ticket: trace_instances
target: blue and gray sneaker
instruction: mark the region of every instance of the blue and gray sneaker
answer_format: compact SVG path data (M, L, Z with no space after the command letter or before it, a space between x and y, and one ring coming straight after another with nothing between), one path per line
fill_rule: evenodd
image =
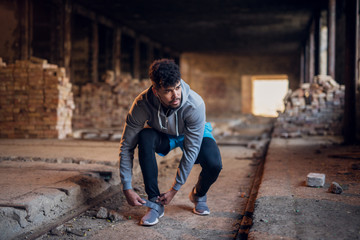
M147 206L149 208L147 212L142 218L140 222L140 225L147 226L151 226L156 224L159 222L159 218L161 218L164 214L164 207L162 204L158 203L155 202L156 198L154 199L148 200L142 199L145 201L145 205L144 203L143 206Z
M189 197L190 201L194 203L195 204L195 208L193 210L194 213L200 215L209 215L210 213L210 211L208 207L206 202L207 200L207 196L205 195L201 197L196 196L195 190L196 192L195 186L191 192L190 191Z

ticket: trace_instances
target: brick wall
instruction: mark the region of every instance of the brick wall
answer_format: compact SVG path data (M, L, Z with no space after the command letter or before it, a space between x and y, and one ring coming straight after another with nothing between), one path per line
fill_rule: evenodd
M181 71L182 77L191 87L195 91L202 96L206 104L206 108L208 116L222 116L243 113L242 105L242 95L246 89L242 89L242 80L245 76L258 75L287 75L289 79L289 87L295 89L299 87L299 68L300 64L298 56L287 55L274 57L268 56L248 56L212 54L190 53L185 53L181 55Z
M44 60L37 59L18 61L13 64L6 65L0 58L0 137L5 138L65 138L67 134L71 134L72 130L71 125L72 112L74 108L73 96L71 90L71 84L66 76L65 70L55 65L49 64Z

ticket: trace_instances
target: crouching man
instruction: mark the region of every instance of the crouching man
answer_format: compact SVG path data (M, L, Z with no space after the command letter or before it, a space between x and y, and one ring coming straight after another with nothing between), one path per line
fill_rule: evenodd
M181 78L179 67L173 60L161 59L153 62L149 69L149 75L153 85L136 97L127 116L120 145L120 172L124 195L131 206L148 206L148 211L139 223L147 226L155 225L164 214L164 205L169 204L186 180L194 164L200 164L202 170L196 183L189 196L190 200L195 205L193 212L200 215L207 215L211 213L207 203L207 193L210 187L216 180L222 168L221 156L217 145L211 133L212 129L210 123L206 123L204 100L188 86ZM158 170L155 153L164 156L176 147L180 147L183 152L171 189L164 193L160 193L158 186ZM132 188L132 170L134 149L138 145L138 156L148 200L142 199Z

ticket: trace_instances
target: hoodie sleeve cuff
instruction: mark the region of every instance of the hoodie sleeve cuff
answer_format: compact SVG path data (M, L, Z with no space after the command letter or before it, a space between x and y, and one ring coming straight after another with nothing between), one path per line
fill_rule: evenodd
M176 182L175 181L172 187L174 190L179 191L182 185Z
M132 188L132 187L131 183L123 183L123 190L133 189Z

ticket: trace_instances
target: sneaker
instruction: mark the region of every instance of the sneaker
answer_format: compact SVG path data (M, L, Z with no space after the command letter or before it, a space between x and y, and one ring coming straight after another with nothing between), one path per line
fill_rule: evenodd
M190 191L189 197L190 201L194 203L195 204L195 208L193 210L194 213L200 215L204 216L205 215L209 215L210 213L210 211L206 203L207 199L206 195L199 197L195 195L195 186L191 192Z
M147 202L142 206L146 206L149 208L147 212L142 218L140 222L140 225L147 226L152 226L158 223L160 218L164 216L164 207L162 204L151 201L145 200L143 200Z

